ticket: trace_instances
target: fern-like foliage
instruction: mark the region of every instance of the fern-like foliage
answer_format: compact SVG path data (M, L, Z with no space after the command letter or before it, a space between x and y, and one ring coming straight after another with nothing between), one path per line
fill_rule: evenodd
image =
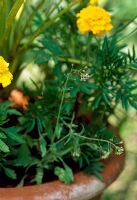
M106 37L105 37L102 45L100 50L98 51L97 58L95 63L91 69L91 74L93 78L93 81L96 86L96 89L93 94L94 100L92 105L92 109L96 109L101 105L108 108L114 108L118 103L122 103L123 108L127 110L129 105L130 105L136 109L137 107L136 99L137 81L135 75L135 74L137 67L137 60L135 52L135 48L133 46L132 52L129 52L129 50L127 54L124 50L125 50L125 46L119 46L115 37L114 37L110 39Z

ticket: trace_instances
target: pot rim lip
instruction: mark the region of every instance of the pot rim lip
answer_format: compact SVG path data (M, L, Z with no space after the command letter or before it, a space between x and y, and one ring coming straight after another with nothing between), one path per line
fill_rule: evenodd
M11 193L11 197L14 196L14 193L17 192L22 196L26 189L30 197L32 196L34 191L39 190L45 195L45 191L52 190L52 194L54 191L54 193L58 192L56 190L58 187L58 190L63 189L63 191L67 190L68 191L69 189L69 193L72 192L73 189L77 187L78 189L83 184L83 180L85 185L86 184L93 182L95 184L96 182L96 190L99 185L99 191L97 191L95 192L100 194L100 193L114 181L115 181L122 171L124 167L125 163L125 159L126 155L125 150L121 155L112 154L109 158L104 161L104 168L101 174L104 180L103 182L93 175L88 176L81 171L78 172L74 174L74 182L69 185L67 185L63 183L58 180L52 181L53 182L44 183L37 185L33 185L21 187L17 188L18 187L6 188L0 188L0 198L7 194L6 192L9 192L8 195ZM3 200L7 200L9 199L5 197ZM91 193L93 192L91 191L90 191ZM101 190L100 188L101 186Z
M53 181L48 183L44 183L39 185L26 186L18 188L0 188L0 200L41 200L39 199L46 200L78 200L86 200L94 198L101 194L104 190L106 188L114 181L115 181L122 171L124 167L125 163L125 159L126 155L125 151L120 155L112 154L109 158L104 161L105 165L105 166L101 174L104 180L104 182L103 182L93 175L88 176L81 171L74 174L74 182L69 185L67 185L63 183L58 180Z

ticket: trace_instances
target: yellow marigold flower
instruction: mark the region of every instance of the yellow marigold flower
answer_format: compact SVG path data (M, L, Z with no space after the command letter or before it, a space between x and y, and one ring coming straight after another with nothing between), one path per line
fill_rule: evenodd
M90 32L92 32L94 35L101 36L105 33L110 31L112 28L113 27L111 23L111 14L102 8L95 6L90 5L85 8L82 9L77 15L78 19L77 20L77 24L79 31L83 34Z
M90 0L90 4L94 5L100 2L100 0Z
M2 56L0 56L0 82L4 88L5 87L8 86L11 82L12 78L13 80L13 75L11 74L8 67L9 65L10 64L6 62Z

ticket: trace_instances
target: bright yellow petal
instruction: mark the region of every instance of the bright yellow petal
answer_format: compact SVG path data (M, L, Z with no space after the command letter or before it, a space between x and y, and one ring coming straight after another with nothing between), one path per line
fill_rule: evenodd
M104 9L97 6L94 6L90 5L85 8L82 9L77 15L77 26L79 30L82 34L90 32L92 32L94 35L101 36L107 32L109 32L112 28L113 27L111 23L111 16L109 12L108 12Z
M12 74L10 72L8 66L9 68L9 63L6 62L2 56L0 56L0 82L4 88L5 87L8 86L11 82L11 81L13 78Z
M2 56L0 56L0 74L1 74L6 71L8 70L9 63L6 62Z
M4 88L5 87L8 86L11 82L12 78L13 80L13 75L8 71L6 71L6 72L0 75L0 82Z

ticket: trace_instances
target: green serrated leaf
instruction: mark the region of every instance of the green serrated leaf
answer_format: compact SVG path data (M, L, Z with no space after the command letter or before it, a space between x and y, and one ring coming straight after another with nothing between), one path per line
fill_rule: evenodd
M44 174L44 169L40 167L39 166L36 170L36 174L34 180L35 178L36 183L38 184L42 183L42 181Z
M74 179L72 170L71 169L71 168L66 165L65 164L64 169L60 167L55 167L55 168L54 172L57 177L58 175L59 180L67 184L70 184L73 180Z

